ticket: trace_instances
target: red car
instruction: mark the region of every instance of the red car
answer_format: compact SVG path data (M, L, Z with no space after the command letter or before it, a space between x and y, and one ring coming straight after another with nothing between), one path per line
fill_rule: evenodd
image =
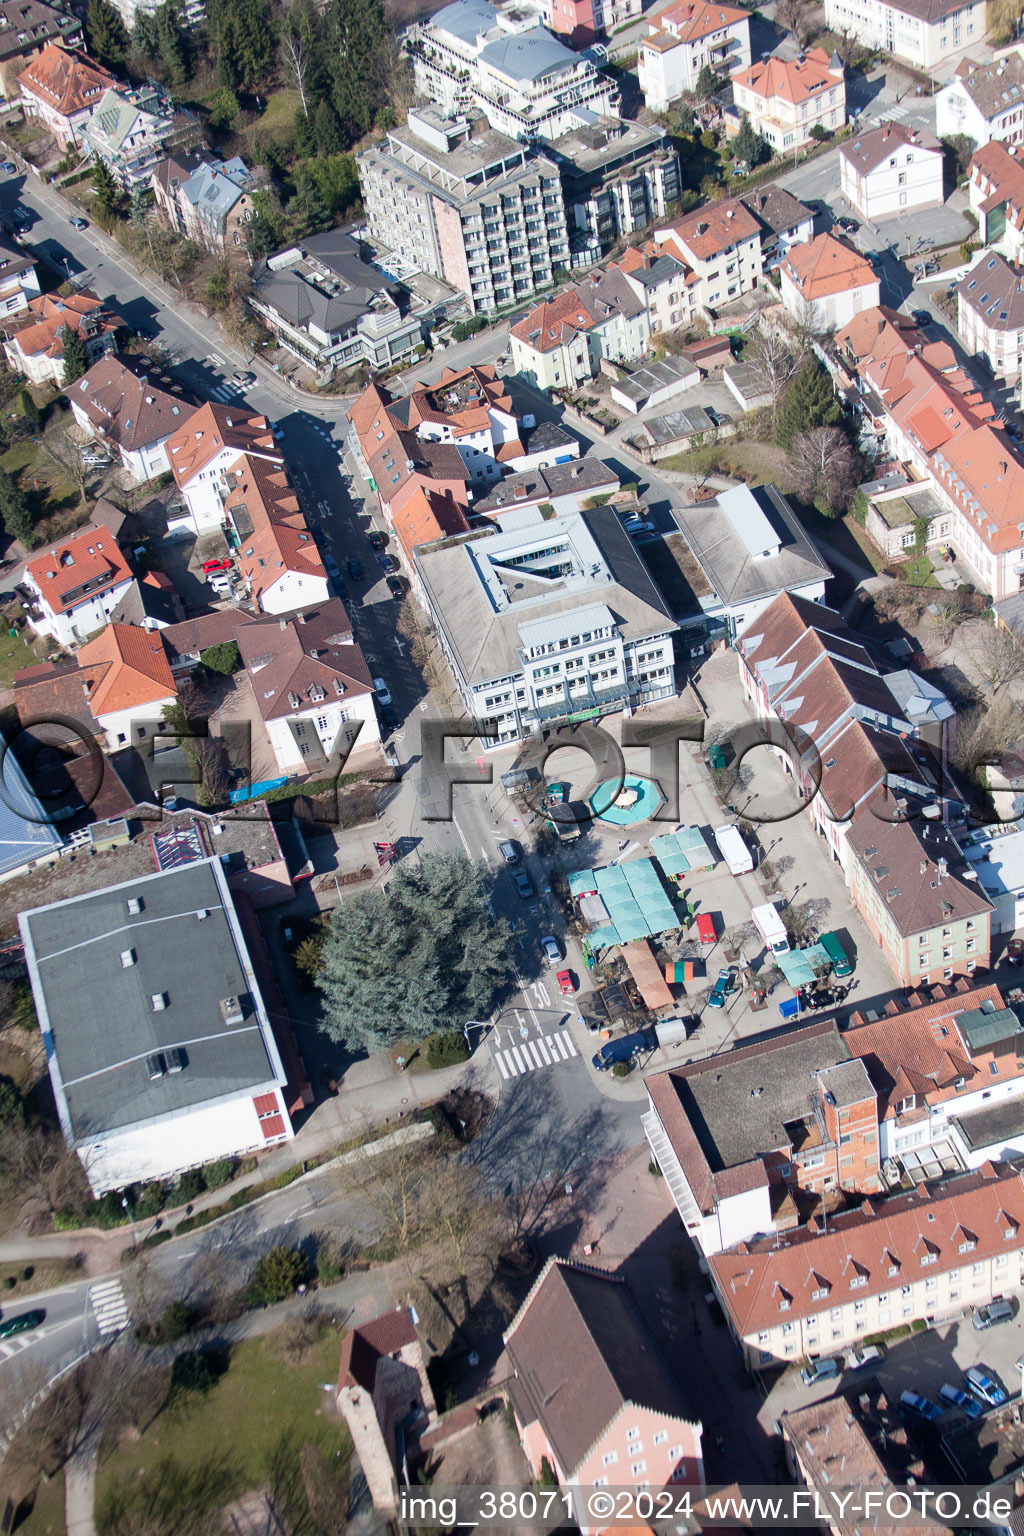
M570 996L574 994L576 989L571 974L567 969L556 973L556 980L559 984L562 995Z
M232 560L225 558L215 558L204 561L202 565L202 569L203 575L230 569L232 565Z

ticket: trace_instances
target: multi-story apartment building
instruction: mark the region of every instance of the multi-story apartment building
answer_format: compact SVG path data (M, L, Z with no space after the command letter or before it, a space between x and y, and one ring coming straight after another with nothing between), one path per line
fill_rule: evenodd
M880 280L869 260L844 240L824 232L809 242L794 246L780 265L781 294L784 307L801 324L818 333L842 328L858 313L878 306L880 296Z
M1021 263L1024 258L1024 153L1018 147L993 140L978 150L972 158L968 184L969 204L978 221L979 235L984 245L998 248L1010 261Z
M75 422L89 436L101 442L116 454L132 482L140 484L170 470L166 443L175 431L195 412L195 406L186 400L166 374L158 374L147 358L121 359L107 354L67 390Z
M1005 1162L915 1188L913 1192L875 1201L866 1198L856 1210L814 1219L793 1231L738 1244L709 1258L710 1279L736 1339L751 1367L831 1354L887 1329L923 1319L929 1325L962 1316L970 1309L1017 1290L1024 1281L1024 1239L1020 1164Z
M789 749L773 748L783 768L795 777L809 802L812 823L850 882L853 864L849 836L859 817L876 826L878 837L884 836L901 800L918 808L941 800L943 751L954 710L938 689L915 673L903 669L883 676L865 645L834 610L787 592L782 594L739 634L736 644L741 685L760 718L774 721L791 743Z
M985 64L966 58L958 66L952 79L936 94L936 131L940 136L963 135L972 139L979 148L992 141L1020 144L1024 139L1024 61L1018 52L1011 52Z
M647 107L654 111L663 111L684 93L694 91L702 70L706 67L725 77L750 65L749 11L733 5L702 0L679 0L649 22L649 34L639 42L638 74Z
M507 306L551 285L555 269L569 266L569 244L559 174L552 160L492 129L476 131L465 118L448 121L429 109L410 110L407 127L393 129L383 142L359 154L357 161L368 227L375 238L408 260L412 267L441 278L466 294L474 312L487 312Z
M276 467L283 467L283 459L267 419L244 408L207 403L191 414L166 441L166 454L177 485L186 503L192 529L198 536L220 528L224 525L225 474L242 455L263 457Z
M814 212L777 184L769 183L742 197L743 204L756 220L761 230L761 249L763 265L766 271L776 267L794 245L810 241L814 234Z
M680 197L681 185L678 156L659 127L613 118L579 126L552 143L547 152L559 169L574 262L584 263L599 260L618 241L664 218L670 205Z
M413 354L421 339L421 323L415 315L403 314L397 300L399 284L362 260L357 243L341 230L331 230L255 263L251 271L248 303L284 347L308 366L324 371L365 363L375 370L389 368Z
M647 1075L648 1109L642 1119L645 1134L687 1231L703 1259L759 1235L797 1225L801 1203L839 1189L870 1194L881 1190L876 1092L863 1062L853 1057L833 1022L818 1022L757 1045L740 1046L717 1058Z
M830 133L843 126L846 120L844 66L836 53L830 55L822 48L811 48L794 60L783 60L771 55L732 74L733 103L737 113L748 117L753 128L766 139L776 153L782 153L812 141L814 128Z
M675 695L673 638L677 625L611 506L601 507L464 542L417 551L413 561L426 605L468 712L477 722L494 721L483 738L487 745L515 741L538 726L585 719Z
M117 183L126 191L149 185L152 171L164 154L164 147L174 128L174 108L168 97L154 84L138 88L121 87L108 89L100 99L82 132L83 149L107 166Z
M841 186L843 195L862 218L870 222L920 209L942 206L943 200L943 150L937 139L923 130L906 127L898 123L887 122L840 145Z
M956 288L958 333L968 353L985 357L996 377L1011 383L1021 380L1024 355L1024 273L1020 267L1012 265L1001 254L982 251Z
M544 0L542 15L545 25L555 34L564 38L572 48L583 48L639 16L642 9L641 0Z
M16 100L19 93L18 78L28 62L36 57L47 42L58 41L67 49L81 49L83 45L82 21L72 12L39 0L10 0L0 7L0 98Z
M871 49L879 49L922 70L931 70L959 50L983 39L986 29L986 0L825 0L825 24L837 35L854 39Z
M574 53L536 22L536 16L511 7L499 12L488 0L453 0L410 36L406 45L413 59L416 90L450 116L475 111L484 115L493 129L515 140L554 140L590 119L579 112L601 116L618 116L618 91L613 81L599 71L589 56Z
M35 632L48 636L62 646L72 647L105 626L113 612L132 584L132 574L113 536L104 529L88 526L61 542L33 555L25 566L23 580L31 595L32 604L25 615Z
M509 328L510 349L514 367L537 386L547 389L571 387L597 374L602 359L617 362L637 362L647 351L652 330L645 288L614 264L606 272L596 271L547 302L542 303ZM682 267L672 258L666 258L665 283L682 287Z
M739 198L706 204L667 228L656 230L655 239L664 251L675 256L692 270L694 277L694 296L697 303L710 310L722 307L757 287L763 271L761 248L761 228L757 220Z
M82 133L96 106L106 91L119 85L115 78L83 54L54 42L47 42L18 78L20 100L25 117L40 120L62 148L80 146Z
M228 162L204 161L181 186L178 195L182 229L184 236L216 253L246 261L245 230L252 217L252 197L259 184L258 178L237 155Z

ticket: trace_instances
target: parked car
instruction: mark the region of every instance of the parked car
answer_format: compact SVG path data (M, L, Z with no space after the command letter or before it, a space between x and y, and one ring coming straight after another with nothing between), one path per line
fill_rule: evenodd
M981 1366L971 1366L963 1373L969 1393L988 1407L999 1407L1007 1401L1007 1394L1000 1384L993 1379Z
M535 895L535 888L529 875L523 871L516 871L513 875L513 880L517 893L521 899L526 900L532 899Z
M911 318L918 327L928 327L932 322L932 317L930 312L920 309L912 310Z
M202 570L205 575L214 572L229 570L232 564L231 560L227 558L212 558L202 562Z
M555 936L549 935L541 937L541 944L549 964L553 966L559 964L564 959L561 945Z
M285 436L284 430L279 424L271 422L270 424L273 437L277 441L281 441Z
M401 579L393 575L387 576L387 585L390 595L397 599L402 599L405 595L405 589Z
M17 174L17 167L15 163L9 160L5 160L0 163L0 171L9 175Z
M248 370L236 370L232 375L232 382L241 387L249 387L256 383L256 374Z
M376 531L371 531L368 536L371 548L376 551L380 551L385 548L387 542L386 537L383 533Z
M1008 962L1013 965L1020 965L1024 959L1024 941L1017 939L1011 939L1008 944L1005 957Z
M5 1339L20 1332L39 1327L45 1319L46 1314L44 1309L36 1309L6 1320L0 1324L0 1339Z
M707 1007L718 1009L724 1007L727 994L732 990L732 971L728 969L721 969L708 1000Z
M823 1381L835 1378L840 1374L840 1364L835 1358L827 1357L812 1362L801 1371L801 1379L805 1386L813 1386Z
M570 996L574 995L576 989L571 972L564 970L556 973L556 980L563 996Z
M84 230L88 228L88 221L79 216L75 216L69 219L70 226L79 231Z
M391 704L391 696L385 681L382 677L373 678L373 687L379 703L383 706L387 706Z
M329 554L324 554L322 558L325 570L332 581L339 581L341 578L341 572L334 557Z
M33 222L32 216L28 210L20 206L15 206L10 215L12 226L15 230L24 231L30 228Z
M846 1369L851 1370L859 1370L882 1361L884 1352L876 1345L863 1345L854 1348L848 1352L846 1359Z
M988 1304L977 1307L972 1316L972 1325L977 1331L982 1331L998 1324L1012 1320L1014 1315L1011 1301L1001 1298L997 1298Z
M929 1422L933 1422L942 1417L942 1409L937 1405L918 1393L905 1389L900 1395L899 1402L901 1407L906 1411Z
M950 1384L943 1384L939 1390L939 1396L943 1401L959 1408L971 1419L975 1419L981 1416L984 1410L981 1402L971 1397L962 1389Z
M859 227L855 219L845 216L837 219L836 222L839 228L844 232L850 234L855 233Z
M385 574L390 575L395 574L399 568L398 563L393 556L385 554L381 557L380 564Z
M363 572L361 564L355 557L349 557L347 561L347 567L349 575L355 580L363 580Z
M657 1042L653 1030L640 1030L607 1042L592 1058L592 1064L597 1071L607 1071L618 1062L629 1062L642 1053L655 1050Z
M380 711L386 727L389 732L395 731L398 727L400 723L399 718L392 706L382 706Z
M518 863L520 855L517 844L512 840L504 840L498 844L498 851L506 865L514 865Z

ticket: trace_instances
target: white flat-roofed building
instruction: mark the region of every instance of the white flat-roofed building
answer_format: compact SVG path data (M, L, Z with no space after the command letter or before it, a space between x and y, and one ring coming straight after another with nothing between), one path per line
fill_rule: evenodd
M27 965L60 1121L68 1146L77 1151L95 1194L169 1176L207 1161L259 1150L293 1135L287 1106L286 1075L221 860L210 858L24 912L19 918Z
M536 521L536 514L522 513L522 526L506 526L489 537L415 552L415 569L433 622L467 708L474 719L497 722L488 744L513 741L545 725L572 719L590 718L675 695L673 638L677 625L612 506Z

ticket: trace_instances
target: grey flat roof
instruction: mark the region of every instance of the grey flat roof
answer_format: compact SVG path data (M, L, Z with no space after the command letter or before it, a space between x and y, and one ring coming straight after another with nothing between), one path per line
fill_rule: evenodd
M767 1042L763 1047L725 1055L708 1069L693 1073L672 1073L675 1089L713 1174L748 1162L788 1142L785 1124L809 1115L817 1074L847 1059L849 1053L837 1032L830 1031L817 1037Z
M685 358L676 356L670 356L637 370L626 378L616 382L615 388L632 400L642 402L660 388L689 379L695 383L699 381L700 373L696 364Z
M973 1150L995 1146L1000 1143L1020 1137L1024 1131L1024 1100L1019 1096L1011 1096L975 1110L951 1117L951 1122L957 1126L967 1146Z
M502 37L486 45L479 55L479 61L515 80L535 81L550 73L573 69L579 57L559 42L541 25L523 32Z
M177 869L133 880L20 914L19 922L59 1112L68 1142L90 1142L111 1131L146 1123L191 1107L271 1087L286 1080L219 858L212 858ZM184 1053L185 1069L150 1080L145 1058L177 1047ZM239 997L244 1015L239 1024L225 1024L220 1002ZM167 1005L155 1011L151 999L162 993ZM139 898L143 910L131 914L127 902Z
M874 1096L874 1091L864 1062L859 1057L828 1067L818 1074L823 1089L833 1097L838 1107L846 1107Z
M713 420L704 407L695 406L686 408L678 408L658 416L645 419L641 426L654 444L668 443L700 433L713 430L724 419L720 413L717 421Z
M484 0L454 0L430 17L427 25L443 30L467 43L475 43L477 37L498 26L498 13L495 7Z
M752 557L716 502L673 508L671 512L682 534L716 593L726 606L739 605L757 597L797 588L814 581L830 579L830 568L811 543L788 504L773 485L752 488L753 495L769 524L780 537L780 553L763 559Z

